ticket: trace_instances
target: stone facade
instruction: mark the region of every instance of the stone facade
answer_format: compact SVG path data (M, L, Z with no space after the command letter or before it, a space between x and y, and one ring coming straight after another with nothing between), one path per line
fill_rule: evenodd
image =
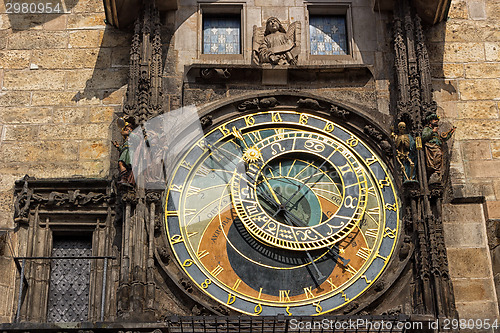
M443 218L446 242L450 263L450 270L455 288L457 308L462 318L484 318L487 314L492 318L498 318L498 292L500 292L498 258L498 211L500 168L500 157L497 152L498 140L500 85L500 56L498 52L500 39L498 22L500 13L500 2L496 1L454 0L451 5L448 20L429 29L427 35L433 79L434 95L444 127L453 125L458 126L453 142L449 142L451 153L450 171L452 192L450 195L451 203L446 205Z
M4 1L0 5L0 193L0 230L10 230L14 228L13 183L27 174L37 178L82 178L108 178L113 167L109 157L116 153L110 142L114 128L115 113L120 111L128 73L128 58L131 34L106 26L102 1L63 1L64 14L7 14ZM0 291L2 295L0 303L0 322L11 322L14 308L16 268L11 258L11 249L17 255L22 255L14 233L10 235L0 256Z
M0 183L0 230L14 230L14 182L26 175L37 178L90 178L110 179L115 174L116 152L110 141L120 139L114 120L121 115L129 70L129 54L133 33L121 31L104 23L104 9L101 2L91 0L65 1L64 14L38 15L5 14L5 2L0 3ZM500 263L500 136L499 102L500 96L500 0L452 0L448 21L425 28L435 99L444 130L455 124L458 128L448 146L450 150L450 183L442 218L456 305L461 318L499 318ZM297 20L306 28L307 8L299 1L272 1L250 0L243 3L226 2L242 9L242 55L236 58L208 57L201 52L202 16L209 4L190 0L182 2L176 11L162 13L163 75L164 111L172 111L182 106L195 105L202 112L224 102L242 100L247 96L267 96L286 90L337 101L355 108L388 132L393 125L394 103L394 53L391 41L392 11L375 11L372 0L352 0L347 11L348 29L351 33L351 55L332 59L314 58L309 55L307 33L301 34L301 50L296 68L282 68L271 72L268 66L252 67L252 25L263 26L269 16L277 16L286 27ZM26 250L18 239L18 233L10 231L0 249L0 267L9 267L0 272L0 295L8 295L0 300L0 323L12 322L17 301L16 267L10 257ZM165 291L165 302L174 314L186 314L191 310L170 300L172 291ZM204 77L203 70L223 69L230 63L230 77ZM320 9L327 2L318 0L310 4Z

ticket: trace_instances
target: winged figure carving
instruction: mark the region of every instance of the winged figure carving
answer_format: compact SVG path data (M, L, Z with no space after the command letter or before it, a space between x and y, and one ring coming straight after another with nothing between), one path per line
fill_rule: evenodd
M271 17L267 19L265 27L260 27L254 26L253 37L253 59L256 64L260 64L269 63L273 65L296 65L300 49L300 22L292 22L289 26L287 31L277 17Z

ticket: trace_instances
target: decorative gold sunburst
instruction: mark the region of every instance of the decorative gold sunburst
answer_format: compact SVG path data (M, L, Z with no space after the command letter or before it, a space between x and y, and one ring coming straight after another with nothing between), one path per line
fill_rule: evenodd
M246 150L243 155L243 160L248 163L250 163L255 162L261 158L261 154L259 149L255 147L251 147Z

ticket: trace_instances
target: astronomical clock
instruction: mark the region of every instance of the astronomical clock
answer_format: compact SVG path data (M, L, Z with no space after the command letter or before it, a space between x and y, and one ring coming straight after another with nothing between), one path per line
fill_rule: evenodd
M165 220L166 234L179 272L207 299L237 313L252 315L317 315L332 313L363 297L384 272L395 253L401 232L400 203L394 180L383 158L359 135L329 115L282 107L236 114L208 127L203 136L194 140L177 161L169 179L165 203Z

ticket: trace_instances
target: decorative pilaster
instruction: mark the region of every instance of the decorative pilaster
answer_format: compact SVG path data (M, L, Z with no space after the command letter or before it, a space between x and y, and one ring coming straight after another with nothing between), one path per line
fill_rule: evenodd
M413 307L415 314L424 315L429 315L435 318L447 317L452 318L457 317L454 300L453 289L449 276L446 249L444 242L441 212L444 179L440 182L433 182L427 169L425 144L422 140L422 133L432 114L435 119L436 103L432 97L432 86L429 60L420 19L413 9L409 0L399 1L395 10L394 27L394 37L395 65L397 88L397 104L395 128L399 122L404 122L407 127L407 131L411 138L415 138L416 164L417 171L415 180L408 180L403 183L403 192L405 205L410 208L410 223L407 232L412 235L416 248L414 260ZM441 174L448 174L444 170Z

